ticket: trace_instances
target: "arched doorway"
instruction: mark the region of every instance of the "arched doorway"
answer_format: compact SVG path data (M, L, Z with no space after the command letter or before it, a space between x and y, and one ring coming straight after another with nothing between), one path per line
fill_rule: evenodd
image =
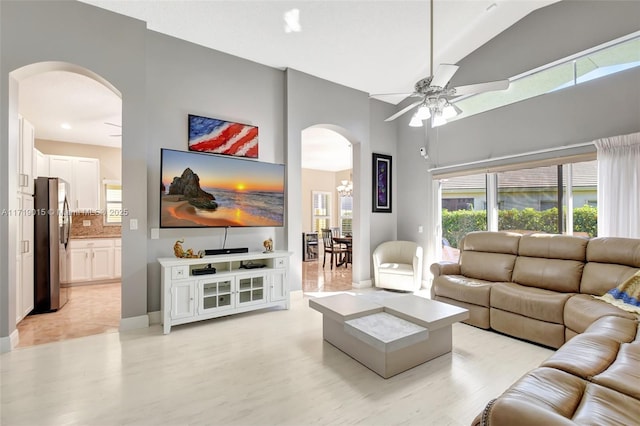
M110 331L117 331L121 316L121 289L117 278L121 256L120 233L114 223L118 220L108 213L115 204L107 204L121 193L121 130L122 104L120 92L104 78L88 69L64 62L42 62L26 66L9 73L15 89L9 95L9 126L16 126L20 129L31 126L35 135L33 146L33 168L26 180L40 176L61 177L67 181L77 181L70 186L78 201L82 192L92 192L89 204L76 203L70 229L71 239L83 239L85 258L81 263L77 255L72 264L89 274L73 276L69 270L71 245L67 244L59 259L58 272L52 272L60 281L61 293L73 293L68 302L55 312L29 316L29 259L20 263L22 247L32 247L35 253L40 239L33 234L34 243L25 245L20 230L16 234L15 245L9 243L9 259L16 258L16 267L10 272L15 278L14 298L9 297L10 312L14 313L19 346L42 343ZM9 181L9 194L19 193L22 199L28 199L31 192ZM99 247L89 248L89 241L100 241ZM28 229L30 224L26 223L16 229ZM17 170L9 170L10 177L21 171ZM8 144L18 143L11 136ZM27 155L26 151L20 154L20 158Z
M348 290L352 288L352 263L346 261L347 257L345 244L337 244L338 253L332 258L324 248L326 243L322 237L321 229L331 229L334 236L351 237L353 233L354 206L353 199L353 144L348 136L348 132L336 126L324 125L309 126L301 132L302 221L303 241L317 240L315 247L303 247L302 290L306 292L327 292ZM315 250L315 255L307 256L311 250ZM349 244L348 251L353 247Z

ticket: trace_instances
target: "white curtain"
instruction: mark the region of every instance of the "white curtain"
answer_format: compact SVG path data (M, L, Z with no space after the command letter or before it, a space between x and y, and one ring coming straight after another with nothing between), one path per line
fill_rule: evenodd
M597 150L598 170L598 236L602 236L640 238L640 133L606 138L594 141Z

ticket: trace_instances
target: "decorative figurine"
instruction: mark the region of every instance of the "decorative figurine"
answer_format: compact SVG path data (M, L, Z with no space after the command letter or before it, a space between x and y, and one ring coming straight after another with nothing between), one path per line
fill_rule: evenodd
M173 246L175 256L179 258L200 258L204 257L205 251L201 250L196 254L194 254L193 249L188 249L185 251L182 246L182 243L184 243L184 240L177 240Z
M273 251L273 242L271 238L269 238L263 242L263 245L265 249L264 253L269 253Z

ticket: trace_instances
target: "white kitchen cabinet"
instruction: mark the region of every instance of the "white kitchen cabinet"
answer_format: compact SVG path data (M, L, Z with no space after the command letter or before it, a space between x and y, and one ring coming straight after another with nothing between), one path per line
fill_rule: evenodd
M33 310L34 304L34 202L33 194L34 190L34 126L23 117L18 116L18 133L17 168L17 218L16 225L17 229L16 236L17 247L15 260L16 264L16 285L15 289L16 307L16 322L20 321Z
M157 259L161 266L161 305L164 334L170 333L171 326L270 307L281 306L288 309L290 301L287 277L288 273L288 260L292 253L284 251L277 251L268 253L259 252L209 256L194 259L164 258ZM215 269L215 273L203 274L198 273L208 266ZM262 266L258 268L250 267L256 265Z
M33 214L21 214L19 221L19 226L17 234L18 247L16 259L16 323L20 321L33 310L34 306L34 218ZM26 194L18 194L19 211L24 212L34 211L34 201L33 196Z
M35 164L36 164L34 172L35 177L50 177L49 168L49 156L43 153L36 149L34 150L35 156Z
M96 211L100 209L100 196L101 191L100 184L100 168L98 159L88 158L74 158L73 170L74 176L72 185L75 202L75 210L80 211Z
M116 241L120 241L119 239L105 238L97 238L95 239L78 239L70 241L67 250L67 282L71 283L112 280L120 277L116 274L115 247Z
M97 280L112 279L114 276L114 248L112 244L107 247L94 247L91 251L91 280Z
M61 178L70 184L72 183L73 177L73 157L66 156L52 155L48 155L49 163L49 172L51 177L57 177ZM68 196L71 198L71 192L73 191L73 185L71 185L71 191ZM71 203L71 199L69 199L69 203Z
M18 151L19 155L18 162L18 191L27 194L33 194L34 190L34 165L35 161L34 154L35 132L32 124L22 117L19 117L19 147Z
M73 248L70 243L67 250L67 260L68 264L67 269L67 282L76 282L91 281L91 263L90 258L91 250L87 248Z
M94 212L100 209L100 167L99 160L95 158L75 157L71 156L49 155L49 174L54 177L59 177L70 183L70 188L68 200L71 210L75 212L79 211L90 212Z

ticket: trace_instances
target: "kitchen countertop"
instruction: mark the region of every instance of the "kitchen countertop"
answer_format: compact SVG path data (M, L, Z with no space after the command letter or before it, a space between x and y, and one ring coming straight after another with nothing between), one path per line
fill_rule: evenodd
M122 235L84 235L80 236L70 236L70 240L91 239L120 239Z

